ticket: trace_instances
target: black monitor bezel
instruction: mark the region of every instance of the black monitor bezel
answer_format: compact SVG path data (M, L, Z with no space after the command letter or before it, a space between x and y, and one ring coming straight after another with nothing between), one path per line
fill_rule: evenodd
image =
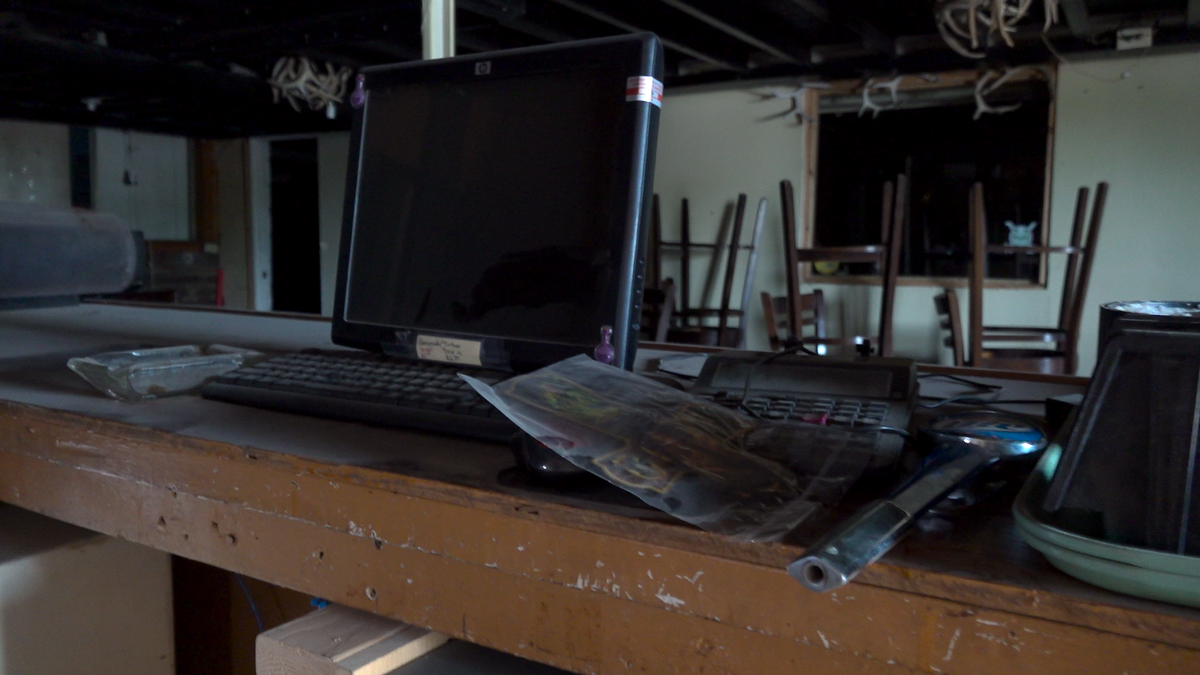
M364 119L370 108L370 91L404 83L471 81L478 79L477 64L486 62L489 77L511 77L616 64L625 66L629 77L646 76L662 81L663 60L661 44L652 33L606 38L362 69L368 103L353 112L347 179L331 341L340 345L374 351L396 351L405 355L406 348L400 344L418 332L412 327L387 327L346 321L345 304L349 274L350 248L356 215ZM642 100L626 102L633 119L631 143L615 150L621 153L622 182L629 184L628 193L614 200L612 207L627 215L618 286L619 299L613 327L614 365L631 369L637 346L643 286L645 224L649 222L659 106ZM590 352L596 343L579 345L506 338L487 338L483 349L489 356L483 365L523 372L578 354ZM451 332L421 330L420 334L459 337ZM467 340L479 340L479 336L460 336Z

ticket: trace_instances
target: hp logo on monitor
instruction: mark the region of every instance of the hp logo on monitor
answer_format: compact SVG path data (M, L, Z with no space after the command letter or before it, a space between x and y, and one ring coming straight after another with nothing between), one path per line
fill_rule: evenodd
M490 74L491 70L491 61L481 61L474 64L474 71L477 76Z

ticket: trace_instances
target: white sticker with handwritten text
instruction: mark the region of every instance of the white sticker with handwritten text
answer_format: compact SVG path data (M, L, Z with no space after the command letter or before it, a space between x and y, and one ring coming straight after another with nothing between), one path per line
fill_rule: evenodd
M480 358L481 342L435 336L419 335L416 342L417 354L420 359L467 365L482 366Z

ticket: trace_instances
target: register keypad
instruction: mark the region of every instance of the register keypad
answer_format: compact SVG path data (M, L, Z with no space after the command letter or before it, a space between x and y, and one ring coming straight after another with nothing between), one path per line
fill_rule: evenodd
M794 421L853 428L862 427L872 428L882 425L888 411L887 402L819 397L813 398L784 395L754 395L745 399L744 407L761 418L780 421ZM741 410L744 402L740 396L723 392L705 398L725 407Z

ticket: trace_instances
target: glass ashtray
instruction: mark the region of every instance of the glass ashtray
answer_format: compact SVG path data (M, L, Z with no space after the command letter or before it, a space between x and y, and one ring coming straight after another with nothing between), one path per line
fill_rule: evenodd
M190 345L109 352L69 360L67 366L109 397L132 402L195 391L209 379L237 369L244 364L262 358L264 354L252 350L215 344L205 347Z

